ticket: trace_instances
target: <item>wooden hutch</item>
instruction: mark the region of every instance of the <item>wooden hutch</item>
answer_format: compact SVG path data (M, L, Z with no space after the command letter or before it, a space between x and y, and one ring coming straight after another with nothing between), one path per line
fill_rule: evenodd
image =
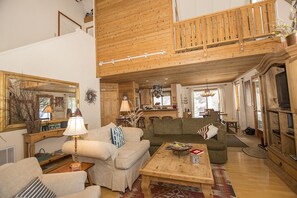
M266 143L268 144L268 157L266 164L281 178L287 183L290 188L297 193L297 162L296 158L297 150L297 133L296 135L297 127L297 45L293 45L288 47L285 49L275 53L268 54L265 56L257 67L260 74L261 89L262 97L264 131L266 139Z

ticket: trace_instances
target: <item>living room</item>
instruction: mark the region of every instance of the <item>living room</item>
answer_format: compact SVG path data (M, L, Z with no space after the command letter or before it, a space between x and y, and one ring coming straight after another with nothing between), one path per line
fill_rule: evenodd
M269 32L254 38L245 35L240 39L205 45L202 38L199 46L199 39L187 46L188 34L185 44L182 35L178 40L173 30L186 19L221 12L243 6L249 6L250 1L230 1L205 3L201 1L192 1L186 4L181 1L145 1L121 2L84 0L80 1L50 1L40 2L33 0L28 2L2 0L0 4L0 19L3 26L1 31L0 63L2 71L17 73L24 76L36 77L60 83L78 84L76 95L77 103L89 131L113 122L116 123L116 119L120 114L120 105L125 94L136 105L125 86L134 92L135 87L141 92L135 93L141 96L143 90L151 90L155 84L162 86L163 92L171 90L171 108L176 108L178 112L176 117L181 117L189 111L193 115L198 115L201 110L195 110L192 93L196 91L217 90L216 95L220 97L217 109L224 116L236 121L239 127L237 137L250 147L256 147L260 144L268 145L270 135L265 131L257 131L259 127L255 125L257 119L254 113L255 101L253 97L255 81L266 79L263 62L267 63L275 57L267 55L285 49L285 41ZM224 164L236 195L240 197L275 196L295 197L296 195L279 176L265 164L265 160L250 157L243 153L240 147L227 147L228 161ZM27 132L24 127L6 127L3 121L0 127L0 149L14 148L14 162L24 159L24 137ZM36 143L35 154L42 148L48 153L61 149L67 137L50 138ZM291 1L278 0L275 4L275 17L290 22L288 16ZM101 197L116 197L120 194L101 187ZM94 90L97 99L90 103L85 100L87 90ZM248 127L256 129L256 136L246 136L241 132ZM115 108L106 111L102 105L108 102ZM148 107L161 108L154 101L149 104L140 104ZM85 22L84 19L92 15L94 9L94 19ZM295 48L289 48L288 52L293 58ZM53 120L59 118L59 113L51 113ZM257 182L260 188L250 190ZM53 93L55 99L53 105L56 105L58 96ZM108 88L113 90L105 96ZM296 163L288 162L296 168ZM279 52L279 57L286 56ZM178 41L181 47L177 49ZM3 102L0 109L5 107ZM6 90L1 90L2 95ZM5 114L3 110L1 117ZM150 121L146 119L148 125Z

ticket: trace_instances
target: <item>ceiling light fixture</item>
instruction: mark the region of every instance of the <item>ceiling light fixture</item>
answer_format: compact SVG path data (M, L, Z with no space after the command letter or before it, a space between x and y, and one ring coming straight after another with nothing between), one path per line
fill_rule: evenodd
M206 84L207 86L203 93L200 95L203 97L211 97L209 96L213 97L215 94L215 93L208 89L208 84Z
M163 93L162 86L160 85L153 85L153 86L152 90L153 88L152 92L153 96L157 98L161 97Z

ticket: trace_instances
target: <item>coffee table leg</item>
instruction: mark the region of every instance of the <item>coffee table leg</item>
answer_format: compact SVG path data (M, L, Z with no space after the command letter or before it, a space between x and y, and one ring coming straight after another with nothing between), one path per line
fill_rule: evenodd
M142 181L141 186L143 194L144 192L144 197L147 198L152 198L151 192L149 187L150 185L150 180L148 176L146 176L142 175Z
M202 191L204 194L205 198L213 198L213 195L211 185L201 185L202 187Z

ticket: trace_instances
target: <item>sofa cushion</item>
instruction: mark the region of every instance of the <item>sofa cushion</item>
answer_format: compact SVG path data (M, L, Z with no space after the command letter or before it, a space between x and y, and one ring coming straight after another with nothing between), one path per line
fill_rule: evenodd
M29 184L16 195L15 198L22 198L37 197L48 198L52 198L56 197L56 194L53 192L46 186L42 183L38 177L34 178Z
M41 177L42 173L42 171L38 162L36 158L32 157L33 158L28 158L19 161L6 167L0 171L0 197L13 197L31 181L35 178L37 177ZM15 178L13 179L10 178Z
M158 146L162 145L162 143L166 142L170 142L177 141L185 143L197 143L206 144L209 150L224 150L226 149L226 145L224 143L217 141L214 137L208 140L204 140L203 137L197 134L193 134L195 135L160 135L152 137L150 139L151 146Z
M102 127L101 127L94 129L88 130L88 133L86 135L82 135L82 138L85 140L94 140L106 142L111 143L111 138L110 129L116 127L116 125L115 124L111 122L111 123Z
M179 118L175 119L171 119L173 120L167 119L162 120L160 119L155 119L153 125L154 130L154 134L160 135L173 134L182 134L182 120Z
M211 125L207 128L209 129L206 133L204 139L208 140L209 139L215 136L215 134L216 136L218 132L218 128L213 125Z
M182 121L183 125L182 132L184 134L196 134L198 130L208 124L213 123L213 118L183 118Z
M112 143L118 147L116 148L119 148L125 144L125 141L122 128L120 126L118 127L112 128L110 129L111 133L111 135Z
M148 150L150 146L150 142L147 140L143 140L139 142L128 142L120 148L118 150L118 155L115 160L115 164L116 168L121 169L128 169L142 157Z
M206 135L209 130L209 126L212 124L208 124L204 126L197 131L197 134L201 135L204 139L206 139Z

